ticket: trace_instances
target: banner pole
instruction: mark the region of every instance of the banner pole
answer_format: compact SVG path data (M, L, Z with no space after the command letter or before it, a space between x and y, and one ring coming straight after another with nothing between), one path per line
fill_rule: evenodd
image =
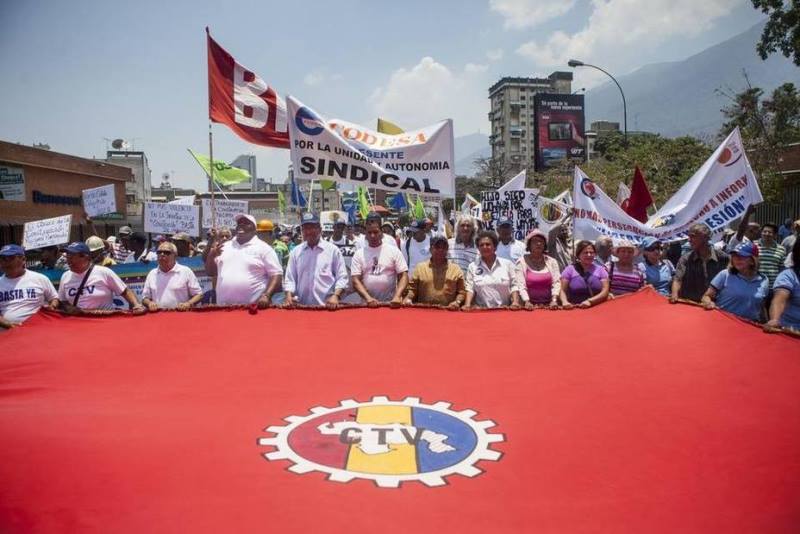
M209 153L210 165L209 188L211 192L212 229L216 229L216 208L215 203L214 180L214 169L213 148L212 125L210 121L208 134L209 140Z

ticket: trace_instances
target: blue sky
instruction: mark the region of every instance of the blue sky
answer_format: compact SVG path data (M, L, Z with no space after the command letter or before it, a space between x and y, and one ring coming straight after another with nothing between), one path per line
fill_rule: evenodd
M204 188L204 177L185 149L207 152L206 25L220 44L282 94L293 94L328 118L335 117L371 126L379 115L410 129L452 117L457 136L488 131L488 87L502 76L545 76L555 70L570 70L564 65L569 56L600 65L619 75L651 63L682 59L747 29L763 18L747 0L589 0L339 1L273 2L269 1L205 2L143 0L126 4L104 1L10 1L0 3L0 66L4 75L0 131L1 140L26 143L46 142L56 151L87 157L104 157L106 138L132 139L136 149L147 152L156 186L163 172L172 172L174 185ZM221 125L214 125L215 157L230 161L241 153L257 154L259 176L278 182L285 180L289 151L250 146ZM604 81L592 71L578 70L574 87L590 87Z

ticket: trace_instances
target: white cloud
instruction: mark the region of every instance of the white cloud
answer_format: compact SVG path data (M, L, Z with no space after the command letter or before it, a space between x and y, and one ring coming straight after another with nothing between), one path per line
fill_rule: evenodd
M486 52L486 56L489 61L494 62L498 61L502 59L504 55L503 49L494 49Z
M504 27L510 29L518 29L531 28L565 14L572 9L575 4L575 0L489 0L490 9L500 14L504 19Z
M647 0L592 0L593 10L585 27L572 35L558 30L544 42L530 41L518 47L517 53L532 60L541 68L548 67L565 68L568 60L573 58L588 62L601 57L603 65L612 68L625 68L637 63L642 53L676 37L693 36L711 28L715 20L726 15L745 0ZM590 85L602 80L602 73L581 76Z
M368 100L373 113L408 129L422 127L446 118L452 118L457 135L462 135L479 131L488 132L488 122L486 117L489 81L486 76L487 67L483 65L467 64L462 71L454 71L430 57L424 57L412 68L400 68L394 71L385 85L375 89Z
M487 71L488 66L483 64L479 64L467 63L464 68L465 72L470 73L481 73Z

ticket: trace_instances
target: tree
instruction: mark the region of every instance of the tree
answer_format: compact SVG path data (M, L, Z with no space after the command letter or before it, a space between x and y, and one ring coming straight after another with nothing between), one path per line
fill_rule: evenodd
M793 60L794 64L800 66L800 5L794 0L790 2L783 0L752 0L753 6L769 16L756 50L763 61L771 54L780 51L784 56Z
M759 179L759 184L765 197L772 200L780 198L784 184L778 167L785 147L790 143L800 141L800 95L792 82L784 84L774 90L769 99L765 99L763 90L750 84L749 78L745 75L748 87L741 92L733 95L718 91L731 100L731 105L723 108L722 112L726 119L719 133L720 140L726 137L734 128L739 127L752 167Z
M695 137L664 138L656 134L629 135L627 146L622 134L618 132L601 136L596 140L595 149L600 155L580 167L610 196L614 197L620 182L630 185L637 164L645 176L650 190L656 204L662 204L684 184L711 154L713 149ZM534 178L535 183L545 196L552 197L567 189L572 189L573 182L572 165L565 160L562 164L543 173L537 173Z

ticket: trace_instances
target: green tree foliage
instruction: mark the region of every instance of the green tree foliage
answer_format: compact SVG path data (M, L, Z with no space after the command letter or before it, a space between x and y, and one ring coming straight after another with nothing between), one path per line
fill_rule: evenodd
M780 51L786 58L791 58L795 65L800 66L800 6L796 0L787 1L783 0L752 0L753 6L769 16L759 42L756 48L760 57L765 60L770 54Z
M711 154L712 149L700 140L692 137L667 138L654 134L629 135L627 147L621 132L601 136L596 142L595 149L600 155L580 166L610 197L615 198L620 181L630 186L637 164L644 174L655 202L659 205L663 203L674 194ZM572 188L572 166L565 161L562 165L535 176L536 186L541 188L546 196L554 196L564 190Z
M728 96L732 103L721 111L726 119L719 133L720 139L725 138L734 128L739 127L752 166L759 179L759 184L766 199L775 201L781 197L784 185L782 177L779 172L779 165L782 152L789 143L800 141L800 94L792 83L783 84L774 90L768 99L765 99L763 90L757 87L752 87L748 81L748 87L740 93Z

